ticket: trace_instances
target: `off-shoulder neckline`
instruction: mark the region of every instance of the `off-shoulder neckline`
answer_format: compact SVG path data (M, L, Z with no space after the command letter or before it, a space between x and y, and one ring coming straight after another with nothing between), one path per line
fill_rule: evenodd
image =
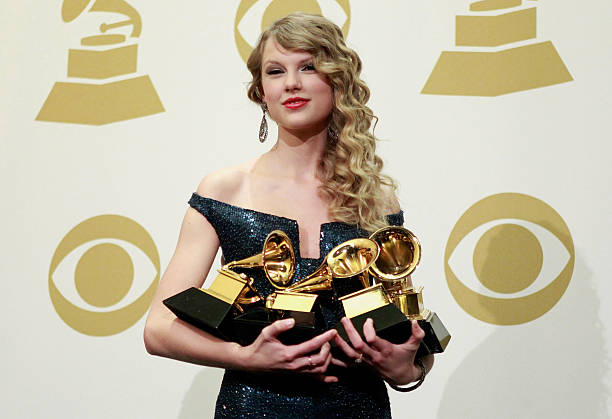
M211 201L230 207L241 210L248 211L254 213L281 219L287 220L299 225L298 220L287 217L270 213L257 210L240 206L217 200L213 198L207 197L202 196L195 192L194 191L193 195L199 198ZM352 226L357 227L356 225L352 225L344 222L338 221L329 221L321 224L319 226L335 224L340 224ZM387 217L391 217L398 216L403 214L403 210L400 210L399 212L387 215Z
M235 205L214 199L215 198L204 197L194 192L191 197L197 197L197 199L205 200L220 204L226 207L261 215L290 222L294 226L298 239L298 243L294 244L298 257L303 260L321 261L324 256L322 249L322 233L325 229L327 232L329 228L334 225L339 225L354 228L360 228L356 225L353 225L338 221L332 221L319 224L319 256L316 258L306 257L302 257L301 252L300 224L297 220L287 217L256 210ZM400 216L404 213L401 209L400 211L394 214L387 215L387 217Z

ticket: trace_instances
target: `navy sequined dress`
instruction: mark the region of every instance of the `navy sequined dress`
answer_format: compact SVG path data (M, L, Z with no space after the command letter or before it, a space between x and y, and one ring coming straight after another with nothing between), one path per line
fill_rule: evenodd
M385 384L382 379L365 368L336 368L330 366L328 373L339 377L339 382L328 384L319 382L304 374L260 374L243 371L226 370L216 404L215 418L255 417L260 418L305 418L314 417L337 418L391 418L389 402ZM299 246L299 234L297 221L287 218L243 208L200 196L194 193L189 201L190 205L204 216L216 230L224 257L227 262L242 259L261 252L266 237L273 230L282 230L288 235L294 245L296 260L295 281L314 272L332 248L347 240L357 237L368 237L369 233L354 226L339 222L330 222L321 225L320 238L320 259L301 258ZM335 298L323 297L321 303L324 319L328 328L333 328L344 314L340 303ZM334 281L334 291L338 297L362 288L357 279L348 278ZM249 270L249 275L254 278L256 288L264 297L275 291L261 270ZM390 225L403 225L403 212L387 216Z

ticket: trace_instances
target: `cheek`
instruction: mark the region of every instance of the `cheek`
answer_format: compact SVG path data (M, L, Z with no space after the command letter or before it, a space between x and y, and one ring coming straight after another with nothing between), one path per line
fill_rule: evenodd
M279 90L274 86L276 85L272 82L268 81L269 82L263 82L262 85L263 97L267 99L267 100L271 100L278 97L279 95Z

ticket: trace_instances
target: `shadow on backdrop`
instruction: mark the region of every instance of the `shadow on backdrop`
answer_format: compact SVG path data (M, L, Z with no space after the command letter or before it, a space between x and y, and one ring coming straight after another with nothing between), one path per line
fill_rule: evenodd
M471 419L512 418L608 418L610 412L606 412L606 402L609 392L604 381L609 367L602 326L599 316L599 301L593 282L592 274L581 258L577 257L572 281L565 294L555 307L543 316L525 324L513 326L501 326L473 350L450 376L443 393L437 417L443 419L467 418Z
M183 398L183 402L178 417L180 419L193 419L214 418L215 404L219 390L224 370L216 368L203 368L194 378L191 386Z

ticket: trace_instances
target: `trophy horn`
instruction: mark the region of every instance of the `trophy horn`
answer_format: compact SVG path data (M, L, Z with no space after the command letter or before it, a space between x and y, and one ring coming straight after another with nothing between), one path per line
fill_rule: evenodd
M406 228L398 226L389 226L378 230L371 235L370 239L376 242L380 249L380 254L374 263L370 266L369 270L371 274L382 281L391 282L395 282L403 279L409 276L414 270L420 261L421 255L421 246L416 236Z
M383 287L396 306L406 315L420 317L423 311L422 288L414 289L410 275L419 263L421 256L421 246L415 235L407 229L399 226L390 226L378 230L369 237L376 242L380 248L380 256L369 269L371 275L382 283Z
M379 253L378 245L372 240L365 238L357 238L346 241L335 247L329 252L326 258L316 271L307 277L286 288L285 291L292 292L307 293L330 290L332 289L333 278L344 278L358 275L368 270L378 257Z
M263 268L268 279L273 286L278 289L284 289L290 282L294 274L296 262L294 250L290 239L282 230L274 230L266 237L262 252L247 258L225 264L222 268L224 270L232 270L236 268Z

